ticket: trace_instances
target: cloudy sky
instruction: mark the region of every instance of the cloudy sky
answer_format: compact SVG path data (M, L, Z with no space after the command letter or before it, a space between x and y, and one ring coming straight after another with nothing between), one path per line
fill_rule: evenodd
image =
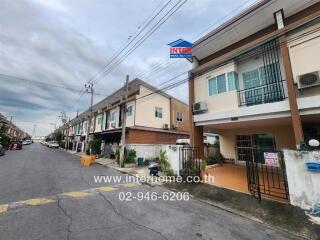
M8 117L13 116L13 122L31 134L36 123L36 135L46 135L52 131L56 122L58 126L61 122L58 117L64 110L71 119L76 115L77 110L82 111L88 108L89 101L89 94L81 94L84 84L92 78L95 83L96 94L93 101L98 101L123 85L127 73L131 79L139 77L157 87L167 86L163 83L191 68L190 64L185 60L174 61L168 58L169 50L167 44L180 38L192 41L213 29L226 20L256 1L254 0L179 0L54 0L0 0L0 112ZM181 5L181 7L137 48L124 59L120 59L142 38L158 21L163 22L170 14ZM187 102L187 86L184 84L167 92ZM115 60L111 61L123 47L132 42ZM105 65L108 65L104 74L98 75ZM187 74L171 81L187 78Z

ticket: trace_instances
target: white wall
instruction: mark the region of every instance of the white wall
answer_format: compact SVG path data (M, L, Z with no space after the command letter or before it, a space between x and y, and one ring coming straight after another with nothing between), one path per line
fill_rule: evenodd
M169 164L170 164L171 168L173 171L175 175L180 175L180 169L182 168L179 157L179 148L183 147L182 146L172 145L167 145L162 149L166 150L167 155Z
M160 153L160 149L166 150L167 158L168 156L168 161L170 164L171 168L174 172L174 173L178 175L180 171L181 167L181 164L179 160L179 148L182 146L172 145L159 145L139 144L129 144L125 147L127 147L127 149L135 149L137 158L142 157L145 159L143 160L158 158Z
M288 183L290 199L290 203L303 209L311 209L314 207L315 203L320 201L320 172L312 172L307 170L305 163L309 160L313 160L316 158L320 157L320 151L308 152L301 152L290 150L284 150L284 157L286 165L286 168Z
M163 147L163 145L142 144L141 144L128 144L126 145L127 149L135 149L137 158L142 157L144 158L144 160L148 159L152 159L158 157L159 157L160 149L164 148Z

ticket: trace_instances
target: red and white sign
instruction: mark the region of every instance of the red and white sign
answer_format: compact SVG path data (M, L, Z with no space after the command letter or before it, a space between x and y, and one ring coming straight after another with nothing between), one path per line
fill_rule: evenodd
M264 154L265 164L269 166L278 167L279 165L278 153L266 152Z

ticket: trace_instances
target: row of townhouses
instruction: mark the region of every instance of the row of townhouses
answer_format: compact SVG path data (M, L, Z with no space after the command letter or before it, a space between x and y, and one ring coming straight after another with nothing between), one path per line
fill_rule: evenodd
M215 184L238 191L249 192L263 191L263 194L288 200L288 189L284 169L278 161L283 149L298 149L311 139L320 139L320 2L315 0L306 1L296 0L263 0L258 2L193 43L192 50L192 68L189 72L189 106L178 100L138 79L130 82L126 124L126 143L139 145L141 152L148 152L147 145L154 147L160 144L173 144L180 138L189 138L192 154L180 154L180 163L195 156L195 163L204 158L205 138L209 133L219 137L220 153L229 164L214 168L210 171L215 177ZM123 88L93 106L94 119L90 132L90 138L95 137L112 146L120 143L122 126L121 115L123 104L120 100L124 90ZM85 111L65 125L63 129L70 142L74 142L73 149L80 147L83 152L87 128L87 120L90 113ZM260 164L252 167L251 163Z
M136 148L141 148L148 152L154 152L156 147L163 144L175 144L177 139L188 139L190 125L188 109L188 105L181 101L155 88L149 84L139 79L129 82L126 116L126 145L135 145ZM106 155L112 154L119 145L121 141L122 123L122 115L124 104L122 100L125 88L123 87L96 104L92 106L93 116L92 124L87 124L91 114L90 110L83 112L60 128L68 138L68 142L72 143L71 149L84 152L87 133L87 127L90 125L89 136L89 140L94 138L102 140L105 146Z
M8 137L9 137L13 140L21 140L28 136L29 135L14 124L3 115L0 112L0 126L4 124L7 128L7 133L6 133Z

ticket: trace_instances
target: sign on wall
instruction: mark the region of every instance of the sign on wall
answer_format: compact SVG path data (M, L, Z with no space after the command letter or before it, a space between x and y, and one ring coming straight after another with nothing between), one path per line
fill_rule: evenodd
M266 164L268 166L278 167L279 165L278 153L270 152L264 152L265 165Z

